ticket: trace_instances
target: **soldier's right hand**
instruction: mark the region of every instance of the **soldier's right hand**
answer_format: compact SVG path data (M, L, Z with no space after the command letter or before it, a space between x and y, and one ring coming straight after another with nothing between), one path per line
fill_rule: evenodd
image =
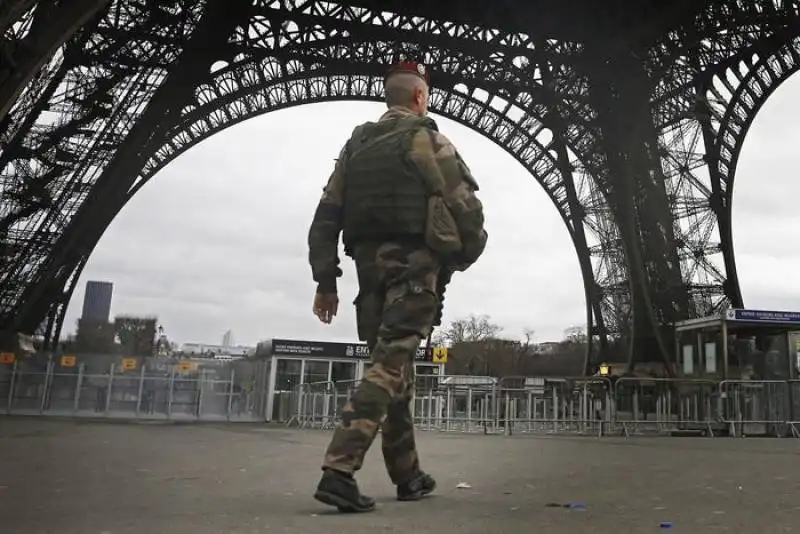
M320 321L326 324L330 324L337 313L339 300L337 293L321 293L317 292L314 297L313 310L314 314L318 317Z

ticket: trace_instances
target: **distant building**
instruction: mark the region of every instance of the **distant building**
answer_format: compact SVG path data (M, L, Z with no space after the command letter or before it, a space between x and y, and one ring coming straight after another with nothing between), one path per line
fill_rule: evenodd
M87 281L81 318L85 321L90 322L107 323L109 322L113 289L113 283L109 282L93 281Z
M234 337L233 333L230 329L223 335L222 342L222 346L225 347L233 347L234 345Z

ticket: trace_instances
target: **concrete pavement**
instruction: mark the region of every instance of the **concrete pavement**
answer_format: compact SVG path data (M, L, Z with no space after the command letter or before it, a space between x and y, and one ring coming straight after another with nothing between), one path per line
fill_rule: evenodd
M12 417L0 419L0 530L3 534L238 533L357 534L371 532L508 534L526 532L563 534L659 532L665 528L682 533L729 532L738 534L800 532L800 478L796 474L800 441L791 439L661 438L513 437L431 433L418 434L423 466L440 482L436 495L416 504L395 502L393 488L384 473L379 447L373 447L358 478L363 490L379 499L379 509L371 514L345 515L329 510L311 498L319 473L319 463L331 433L246 424L128 424ZM585 504L584 510L548 507L548 502ZM472 487L456 488L462 482Z

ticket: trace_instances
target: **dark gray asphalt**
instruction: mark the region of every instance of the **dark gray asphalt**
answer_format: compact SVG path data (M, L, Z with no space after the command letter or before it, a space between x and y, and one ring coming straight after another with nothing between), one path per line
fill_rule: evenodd
M797 474L800 440L658 438L543 438L421 433L419 441L425 468L437 477L440 486L436 496L419 503L398 503L383 470L380 451L374 446L359 477L362 489L379 499L379 510L367 515L343 515L329 511L311 498L329 432L292 430L253 425L147 425L4 418L0 422L0 533L114 534L293 533L306 534L389 532L450 534L460 532L479 534L517 533L646 533L663 531L660 522L672 522L669 532L692 533L720 532L771 534L800 531L800 478ZM584 502L585 510L547 508L547 502ZM463 481L472 488L457 489Z

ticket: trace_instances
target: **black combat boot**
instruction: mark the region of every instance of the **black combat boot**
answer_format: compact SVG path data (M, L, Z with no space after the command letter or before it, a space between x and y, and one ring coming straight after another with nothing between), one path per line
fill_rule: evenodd
M401 501L415 501L420 499L434 491L436 487L436 482L431 476L421 471L416 477L407 482L397 486L397 499Z
M325 469L313 498L323 503L337 508L341 512L355 513L366 512L374 510L376 502L373 498L362 495L355 480L351 475L332 470Z

